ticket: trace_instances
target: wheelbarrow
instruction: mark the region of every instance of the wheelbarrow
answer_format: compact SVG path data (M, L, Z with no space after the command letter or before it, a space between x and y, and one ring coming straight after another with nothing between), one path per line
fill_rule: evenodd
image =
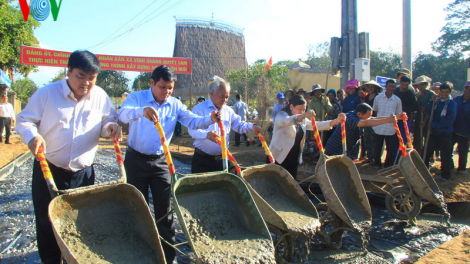
M386 199L386 207L392 216L399 219L407 220L412 224L416 224L416 216L420 213L422 206L422 198L442 209L444 220L449 225L450 215L447 210L447 206L444 200L444 197L438 186L416 150L412 149L408 127L406 121L404 121L406 134L408 138L408 149L406 148L400 131L396 122L394 124L395 129L399 140L400 148L402 155L397 165L401 173L404 177L406 181L406 185L393 187L387 194Z
M325 155L323 147L314 118L312 118L313 129L315 138L320 151L320 158L315 169L315 175L327 203L316 204L316 208L321 217L320 221L321 227L318 234L325 239L328 246L339 249L342 245L342 234L346 230L361 234L362 248L364 248L366 242L365 233L372 223L372 215L370 205L359 173L353 161L345 155L346 151L346 141L345 120L341 121L343 155L329 156Z
M219 120L221 129L222 155L224 167L224 171L218 172L185 175L177 180L176 174L163 130L159 122L155 124L162 140L162 144L171 175L172 185L173 206L185 236L194 254L197 263L275 263L274 250L270 234L262 217L246 185L242 179L227 172L227 149L225 145L226 139L222 124Z
M63 257L68 264L75 263L166 263L155 223L143 196L134 186L125 183L126 177L120 148L116 139L114 143L121 176L120 180L97 185L77 188L72 190L57 191L42 150L38 156L45 177L52 196L55 196L49 206L49 218L52 224L54 235L61 251Z

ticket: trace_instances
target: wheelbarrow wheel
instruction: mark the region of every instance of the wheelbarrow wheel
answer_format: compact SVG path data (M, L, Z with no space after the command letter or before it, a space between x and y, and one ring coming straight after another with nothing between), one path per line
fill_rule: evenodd
M392 216L398 219L409 220L415 218L420 212L422 207L421 198L412 191L409 187L403 186L399 186L390 190L386 197L386 207Z
M321 225L319 234L324 238L324 242L331 248L336 249L340 249L342 245L342 237L344 230L338 228L344 227L344 223L342 219L331 211L326 203L320 203L315 206L318 212L320 219L323 219ZM335 230L336 232L330 233Z
M286 231L282 230L277 227L272 225L268 225L268 228L271 234L275 248L275 255L277 263L290 262L293 256L294 252L294 242L292 236Z

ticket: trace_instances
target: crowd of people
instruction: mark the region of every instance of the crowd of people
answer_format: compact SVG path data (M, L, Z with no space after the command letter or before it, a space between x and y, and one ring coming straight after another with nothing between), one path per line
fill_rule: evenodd
M161 237L171 244L175 244L175 226L173 214L169 214L171 181L161 141L154 124L158 119L161 123L166 137L170 142L175 134L181 133L180 125L184 125L195 140L191 172L196 173L219 171L223 170L221 150L216 139L222 133L216 121L221 121L227 135L232 129L236 134L235 146L240 144L240 137L251 131L257 134L263 130L255 124L246 122L248 107L237 94L234 108L226 106L230 93L230 83L216 76L210 80L208 89L210 96L207 100L201 96L192 112L177 98L171 96L177 77L171 68L163 65L154 69L151 76L149 89L130 93L117 112L109 96L95 82L100 69L99 61L93 53L86 51L75 51L69 57L67 74L62 80L49 84L35 92L24 109L16 116L16 130L35 156L44 151L57 187L65 190L94 184L93 160L98 146L99 137L112 137L121 140L121 128L116 122L129 123L128 145L124 162L128 183L135 186L149 203L149 189L152 195L158 231ZM313 126L309 119L315 117L317 129L331 132L323 139L327 156L342 154L340 129L338 125L345 119L347 138L347 155L353 159L367 157L366 161L375 166L382 166L382 147L385 140L387 153L384 166L391 166L398 151L397 137L392 123L399 121L400 129L404 128L403 122L407 122L414 134L413 143L418 151L425 154L425 162L429 165L438 150L442 163L442 179L450 179L452 166L452 148L457 142L459 150L458 172L465 172L470 134L470 81L465 84L463 95L453 98L449 96L454 86L449 82L431 85L430 77L420 76L410 87L409 71L402 70L397 78L400 84L391 79L387 81L385 90L374 81L366 82L360 87L357 80L350 80L344 89L326 91L319 85L314 85L310 93L300 88L296 93L292 90L277 94L277 102L273 109L273 120L272 139L269 147L277 163L296 177L306 139L311 139ZM36 220L37 242L39 254L43 263L61 263L61 253L55 239L47 211L51 198L39 162L35 159L32 178L32 196ZM0 123L15 124L15 117L11 115L9 106L3 96L0 108ZM162 242L167 263L175 263L176 255L174 248ZM422 142L429 132L429 144L424 147Z
M427 76L420 76L412 83L409 69L402 69L396 73L397 83L394 78L387 80L384 88L374 81L369 81L360 85L356 79L349 80L344 88L337 90L331 89L327 92L318 84L313 85L311 92L288 90L284 93L277 94L277 102L273 108L273 119L274 129L273 138L270 148L278 162L288 170L295 178L298 162L302 162L301 156L305 141L314 140L311 133L305 133L305 126L301 125L303 118L314 116L318 122L320 130L326 130L322 139L326 155L338 155L343 154L340 126L323 127L324 122L345 119L347 145L345 154L355 161L363 160L378 169L393 166L401 156L399 149L399 140L393 123L397 123L405 145L407 145L406 126L408 128L414 149L420 154L428 167L432 166L435 160L441 159L441 177L438 181L448 181L455 166L452 157L456 143L459 157L457 171L462 174L466 173L470 134L470 81L464 85L463 94L452 98L451 93L454 89L453 83L447 81L443 83L436 82L432 85L432 79ZM293 110L303 103L305 112ZM290 150L296 158L284 159ZM282 165L289 160L291 165ZM385 161L383 148L385 141Z

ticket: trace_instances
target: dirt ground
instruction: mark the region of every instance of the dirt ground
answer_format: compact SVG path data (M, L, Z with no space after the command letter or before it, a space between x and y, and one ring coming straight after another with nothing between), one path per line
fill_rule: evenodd
M439 247L432 251L415 263L418 264L436 264L443 263L441 264L454 263L470 263L470 230L467 230L451 240L445 243Z
M467 231L436 249L431 252L421 259L418 263L470 263L470 232ZM445 196L446 201L470 201L470 173L460 174L453 172L451 181L444 183L437 183ZM229 150L241 166L249 166L261 164L265 162L265 153L262 147L247 146L234 147L232 141ZM0 169L4 166L28 151L27 145L23 144L19 137L15 137L10 140L13 143L9 145L0 144ZM174 137L170 145L170 151L178 153L189 159L194 152L193 143L193 139L187 136L181 137ZM359 161L356 164L360 173L377 177L378 170ZM431 173L435 179L440 178L440 162L437 161L431 171ZM113 142L109 139L100 139L100 148L113 148ZM127 138L125 135L120 147L126 147L126 142ZM363 181L366 189L373 188L365 181ZM303 167L307 172L311 171L311 166ZM454 155L454 162L457 162L458 155Z

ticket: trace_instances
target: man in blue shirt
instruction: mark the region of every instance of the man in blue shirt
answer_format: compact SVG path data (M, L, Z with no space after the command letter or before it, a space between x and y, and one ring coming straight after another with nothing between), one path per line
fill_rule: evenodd
M248 110L247 104L241 101L241 97L238 93L236 96L236 101L237 101L233 107L234 113L240 116L241 121L246 121L247 114ZM233 146L239 147L240 143L240 134L235 131L235 145ZM242 134L247 145L248 146L249 146L249 142L247 139L247 135L244 133Z
M278 102L274 105L273 109L272 118L272 122L274 125L276 116L280 111L281 110L284 103L284 98L285 98L283 93L278 93L277 96L277 100Z
M246 133L252 131L256 134L262 131L261 128L253 124L242 121L240 117L229 107L226 104L230 94L230 84L221 78L217 78L209 85L210 93L210 99L199 104L194 107L193 112L199 115L204 115L217 110L222 111L221 118L227 136L231 129L240 134ZM192 161L192 173L197 173L219 171L223 171L223 166L221 156L221 147L216 143L215 136L221 135L220 130L217 124L212 124L206 129L188 129L189 134L195 139L194 144L195 150ZM228 136L227 143L228 145Z
M453 84L449 82L445 82L440 87L439 97L435 104L433 115L429 123L429 127L431 133L426 154L425 164L429 167L430 159L436 148L439 148L441 153L441 177L440 181L447 181L451 178L452 155L452 135L454 130L453 125L456 118L457 107L457 103L451 99L450 95L453 88ZM427 109L428 116L431 114L433 104L429 103Z
M128 183L134 185L144 196L149 203L149 186L152 193L155 215L155 219L160 219L167 213L170 207L170 193L171 183L170 176L159 134L154 124L158 117L164 130L166 139L170 142L174 132L177 121L192 129L205 128L217 121L218 114L214 110L203 116L198 116L192 113L177 99L170 96L173 91L174 84L177 79L175 72L167 66L161 65L153 71L150 82L150 89L131 93L123 103L119 111L119 120L124 123L129 123L128 146L124 162ZM175 227L173 219L173 214L169 214L167 218L160 221L157 225L160 236L170 243L175 244ZM176 255L175 250L165 243L161 243L168 263L173 263Z
M355 146L360 144L359 140L362 133L362 127L370 127L379 125L387 123L391 123L395 122L396 118L393 114L388 117L371 117L373 110L368 104L362 103L357 106L355 111L346 112L347 118L345 123L346 127L346 140L347 148L346 155L350 158L352 154L351 152ZM342 146L341 124L339 124L327 142L325 150L325 154L330 155L341 155L343 151Z
M454 124L454 131L452 141L453 146L458 142L458 151L459 155L458 168L458 172L463 175L466 171L467 161L469 148L470 130L470 81L467 81L464 87L464 92L462 96L457 96L454 100L457 105L457 111L456 118Z

